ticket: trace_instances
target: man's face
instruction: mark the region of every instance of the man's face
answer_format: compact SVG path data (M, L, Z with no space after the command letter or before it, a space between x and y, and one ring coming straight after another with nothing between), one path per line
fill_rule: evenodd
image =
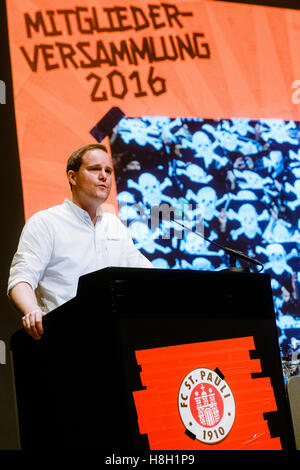
M69 173L69 178L71 175L71 182L73 186L73 191L76 191L76 194L86 199L99 202L101 204L108 198L111 188L112 182L113 166L111 158L106 152L100 149L93 149L85 153L82 159L82 163L78 171L76 172Z

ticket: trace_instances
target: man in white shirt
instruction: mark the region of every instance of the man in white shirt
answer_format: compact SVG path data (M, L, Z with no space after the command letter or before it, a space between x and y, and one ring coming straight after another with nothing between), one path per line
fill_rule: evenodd
M102 144L91 144L80 149L73 153L67 162L67 175L72 191L72 200L65 199L64 203L36 213L28 220L23 229L17 250L12 262L8 284L8 293L16 308L21 312L23 325L28 334L38 340L43 333L42 316L75 296L79 277L90 272L109 266L138 267L152 267L151 263L136 249L126 228L115 215L103 211L100 206L108 198L112 184L113 166L111 158Z

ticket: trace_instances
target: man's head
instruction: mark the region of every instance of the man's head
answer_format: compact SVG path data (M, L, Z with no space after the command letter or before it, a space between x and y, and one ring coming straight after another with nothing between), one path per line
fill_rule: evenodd
M100 144L92 144L85 146L72 153L67 162L67 174L73 197L84 199L85 201L103 203L109 195L111 189L112 181L113 166L111 158L105 146Z

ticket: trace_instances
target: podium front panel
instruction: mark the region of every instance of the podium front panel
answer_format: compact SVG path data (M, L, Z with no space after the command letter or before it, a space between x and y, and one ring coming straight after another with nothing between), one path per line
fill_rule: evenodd
M205 272L125 268L107 268L79 278L77 297L47 315L44 322L45 335L38 344L22 331L15 334L12 345L14 355L22 441L23 448L34 448L39 442L42 447L117 449L123 450L182 449L294 449L294 440L283 380L269 276L228 272ZM32 393L34 389L40 391L39 405L47 409L46 416L32 418ZM201 393L206 393L218 404L206 412L207 418L200 420L202 402L199 398ZM220 391L225 383L234 400L234 409L227 406L224 392ZM180 397L185 397L184 404L189 403L189 414L179 409ZM234 421L223 420L229 413L234 413ZM191 389L183 385L186 376Z

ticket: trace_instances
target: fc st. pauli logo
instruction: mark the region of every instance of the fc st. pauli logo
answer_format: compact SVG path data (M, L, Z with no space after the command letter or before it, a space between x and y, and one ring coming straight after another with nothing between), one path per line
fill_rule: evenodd
M194 435L197 440L207 444L216 444L226 438L233 425L235 417L235 401L231 389L225 380L215 371L205 368L199 368L193 370L186 375L181 384L178 396L178 406L181 418L187 430Z

